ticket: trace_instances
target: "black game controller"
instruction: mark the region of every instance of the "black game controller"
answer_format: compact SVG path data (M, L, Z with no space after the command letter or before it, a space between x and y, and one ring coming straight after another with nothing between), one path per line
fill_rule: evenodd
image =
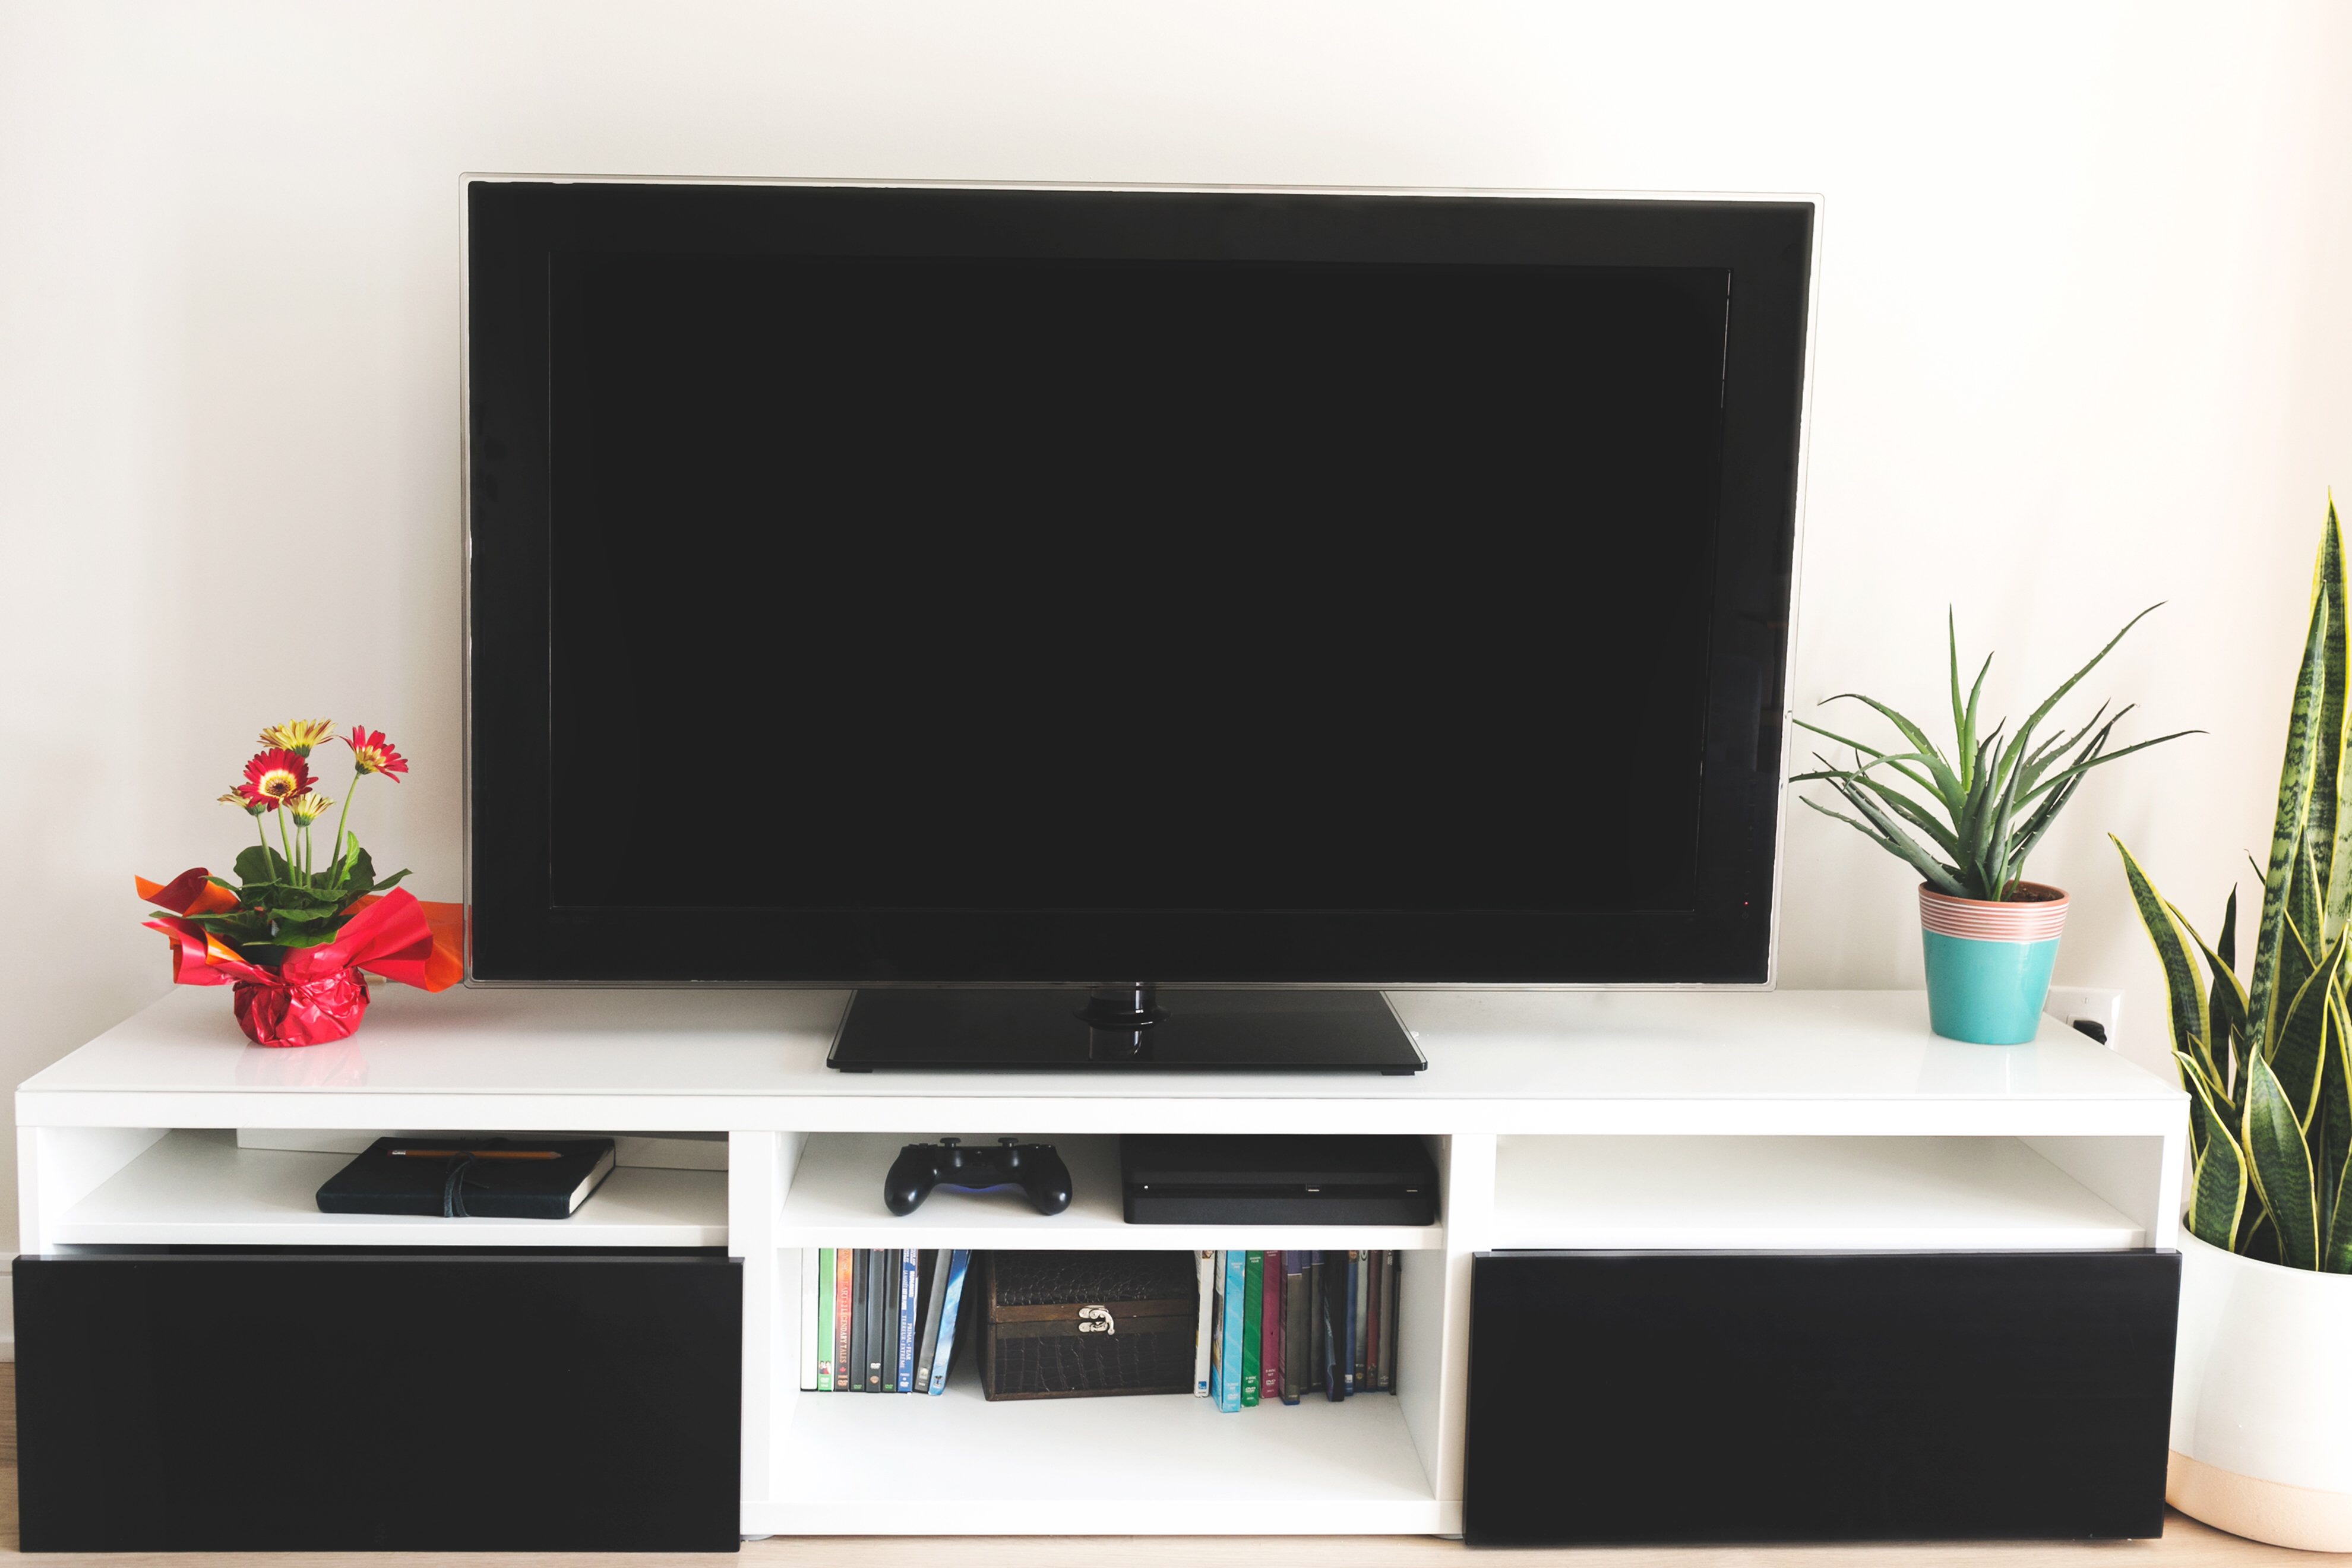
M904 1216L919 1207L936 1187L974 1191L1010 1186L1020 1188L1042 1215L1063 1213L1072 1202L1071 1175L1053 1146L1040 1143L1021 1144L1013 1137L1001 1137L998 1149L963 1149L956 1138L943 1138L940 1143L904 1145L886 1178L884 1199L892 1215Z

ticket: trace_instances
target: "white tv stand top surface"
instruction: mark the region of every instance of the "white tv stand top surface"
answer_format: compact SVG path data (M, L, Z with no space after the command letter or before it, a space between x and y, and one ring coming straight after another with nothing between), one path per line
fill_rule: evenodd
M435 996L382 984L361 1032L346 1042L279 1051L249 1047L235 1026L226 988L181 987L27 1080L17 1090L20 1126L616 1126L643 1129L922 1131L968 1125L982 1101L990 1131L1263 1131L2009 1134L2167 1134L2180 1125L2182 1091L2051 1019L2033 1044L1999 1048L1945 1041L1928 1032L1923 995L1906 992L1641 993L1392 992L1392 1000L1431 1065L1421 1074L838 1073L824 1061L847 993L781 990L453 990Z

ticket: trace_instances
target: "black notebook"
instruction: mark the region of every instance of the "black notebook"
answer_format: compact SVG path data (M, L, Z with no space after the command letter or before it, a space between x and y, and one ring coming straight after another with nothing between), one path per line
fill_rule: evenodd
M315 1198L320 1212L457 1217L566 1219L614 1169L614 1145L611 1139L538 1140L523 1137L452 1139L389 1137L379 1139L320 1188Z

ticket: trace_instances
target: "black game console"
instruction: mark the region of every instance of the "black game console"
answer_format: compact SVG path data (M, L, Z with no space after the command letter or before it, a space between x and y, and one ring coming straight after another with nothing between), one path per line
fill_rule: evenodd
M1128 1135L1120 1139L1124 1218L1130 1224L1301 1224L1423 1226L1437 1218L1437 1175L1423 1140L1406 1135Z

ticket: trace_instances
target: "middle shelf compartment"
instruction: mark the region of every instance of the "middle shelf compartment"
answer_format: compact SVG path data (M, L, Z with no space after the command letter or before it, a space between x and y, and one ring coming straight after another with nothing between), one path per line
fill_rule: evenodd
M908 1216L893 1216L883 1201L884 1178L903 1144L935 1140L935 1133L815 1133L808 1135L782 1204L774 1242L784 1247L838 1247L1088 1249L1314 1248L1439 1249L1444 1246L1444 1226L1271 1225L1260 1226L1128 1225L1123 1219L1118 1137L1106 1135L1043 1135L1059 1152L1072 1177L1073 1204L1060 1215L1040 1215L1017 1189L967 1193L940 1187ZM986 1147L992 1137L966 1136L968 1143Z
M1221 1414L1208 1399L1174 1395L987 1403L974 1377L963 1370L940 1397L798 1394L775 1444L773 1502L746 1506L765 1529L812 1533L1023 1531L1045 1524L1085 1533L1426 1531L1443 1527L1433 1489L1399 1397L1382 1394Z

